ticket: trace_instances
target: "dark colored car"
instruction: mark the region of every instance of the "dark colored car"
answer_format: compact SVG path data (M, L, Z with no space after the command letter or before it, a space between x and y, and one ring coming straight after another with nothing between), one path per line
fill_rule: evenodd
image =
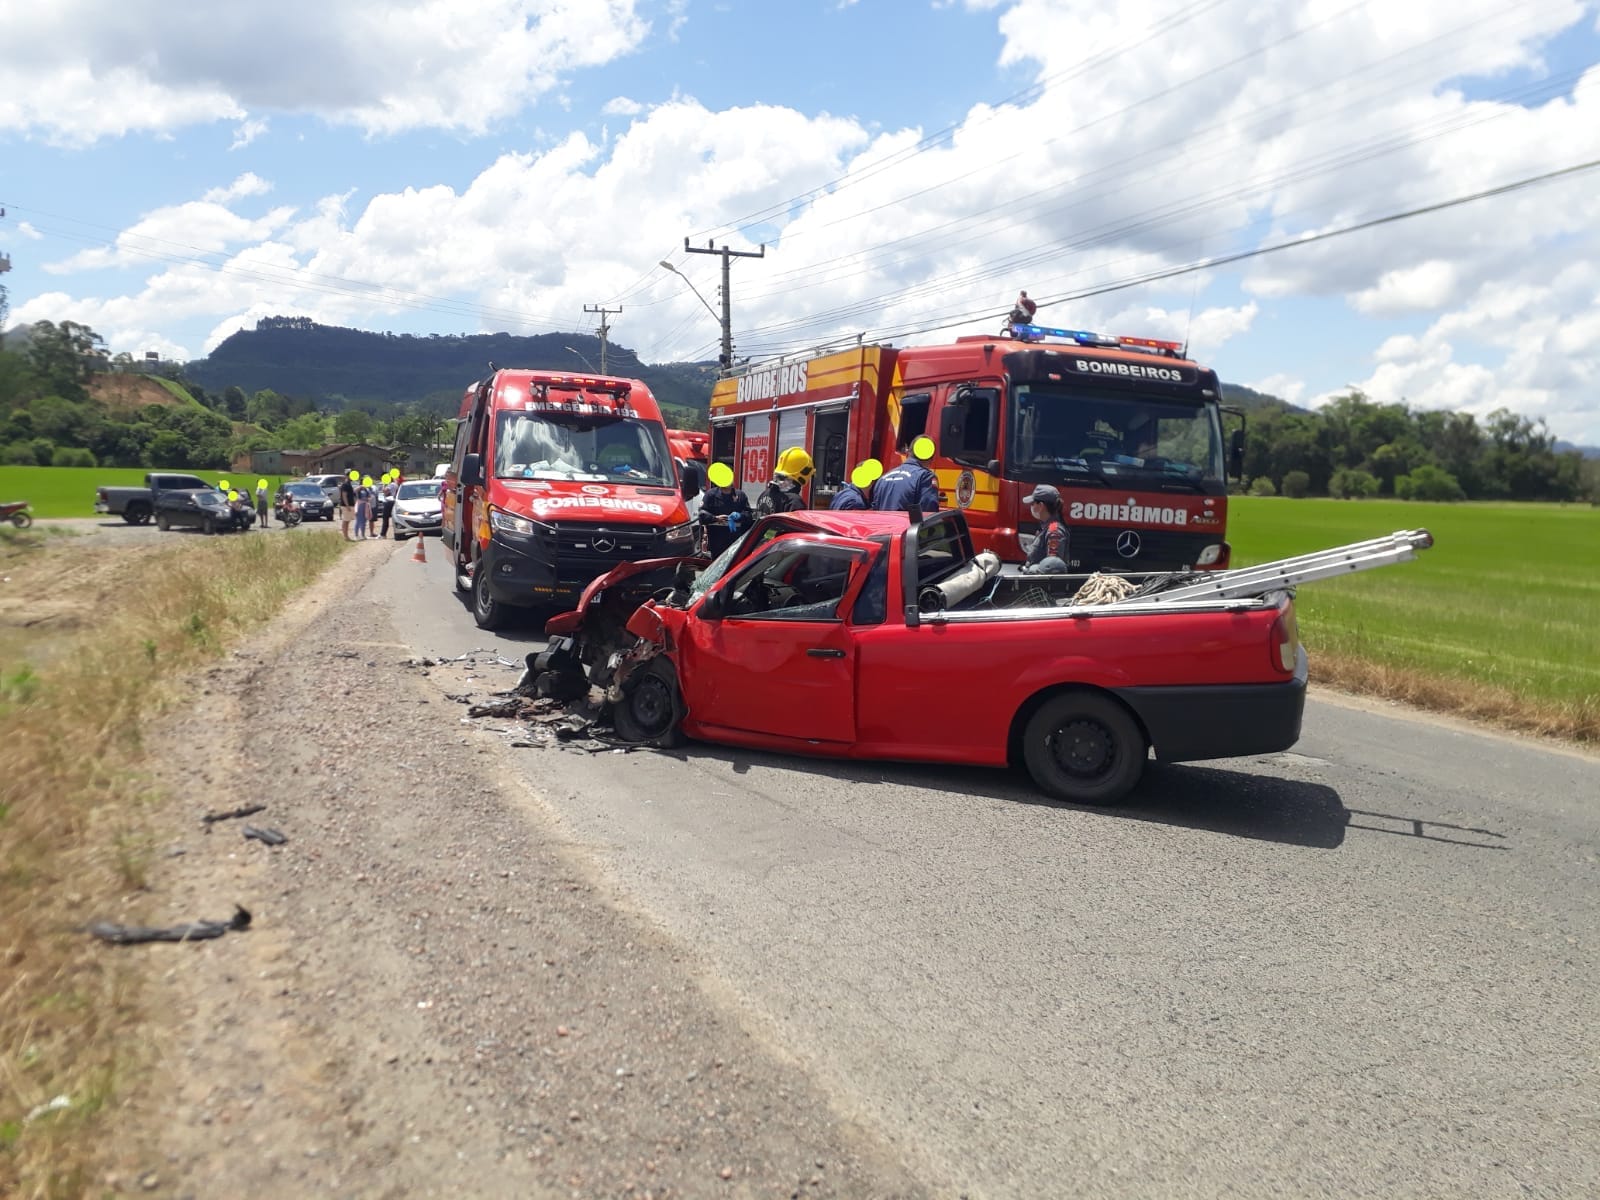
M255 522L255 513L246 505L238 509L233 508L226 497L214 489L173 494L169 497L164 497L156 512L157 525L164 531L176 527L194 527L207 534L213 534L248 529Z
M293 495L304 521L319 520L332 522L337 508L327 497L322 487L309 479L282 484L273 503L275 516L281 521L285 496Z

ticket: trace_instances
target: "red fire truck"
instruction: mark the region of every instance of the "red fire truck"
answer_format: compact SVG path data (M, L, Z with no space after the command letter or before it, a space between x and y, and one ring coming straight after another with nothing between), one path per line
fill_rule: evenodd
M1116 570L1146 572L1187 567L1226 568L1227 479L1242 469L1243 427L1225 441L1216 373L1184 357L1179 343L1023 325L1009 337L970 336L949 344L901 348L869 344L808 359L755 365L717 383L711 399L712 461L728 463L752 500L768 480L777 455L792 445L806 448L817 467L808 498L812 507L826 507L859 461L876 457L888 468L902 461L919 435L932 437L942 507L963 510L976 545L1012 562L1025 558L1024 542L1037 529L1021 499L1038 483L1058 487L1071 531L1072 571Z
M462 404L453 455L442 486L442 537L453 554L457 588L471 592L474 619L482 628L497 628L513 608L559 607L576 599L590 581L619 563L691 552L694 532L658 405L643 381L520 370L501 370L467 389Z

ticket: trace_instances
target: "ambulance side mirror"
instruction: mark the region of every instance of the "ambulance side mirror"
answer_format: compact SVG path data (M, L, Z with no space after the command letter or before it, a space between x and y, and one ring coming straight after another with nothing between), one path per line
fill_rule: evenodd
M480 486L483 482L483 467L481 454L469 453L463 459L460 475L460 483L464 486Z

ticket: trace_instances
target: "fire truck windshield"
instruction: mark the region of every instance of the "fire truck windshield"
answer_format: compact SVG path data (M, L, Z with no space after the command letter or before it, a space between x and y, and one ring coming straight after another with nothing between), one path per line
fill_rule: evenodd
M1005 475L1019 481L1057 484L1087 481L1114 487L1126 483L1151 489L1220 492L1225 490L1223 444L1218 409L1212 404L1190 404L1128 391L1077 387L1066 389L1024 384L1015 386L1007 429Z
M500 412L496 423L494 460L496 477L601 482L624 482L644 485L675 486L675 476L664 433L659 423L611 414L547 413L509 409Z

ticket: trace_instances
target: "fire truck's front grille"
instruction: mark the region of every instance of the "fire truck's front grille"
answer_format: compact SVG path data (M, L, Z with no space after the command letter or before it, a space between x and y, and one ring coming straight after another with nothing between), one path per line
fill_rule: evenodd
M1071 554L1074 560L1073 569L1136 572L1170 570L1192 565L1205 547L1221 540L1218 533L1200 533L1142 529L1133 531L1109 527L1069 525ZM1134 532L1136 543L1125 535Z
M611 527L565 523L555 525L558 568L562 582L588 581L618 563L641 560L660 554L663 530L656 527L644 526Z

